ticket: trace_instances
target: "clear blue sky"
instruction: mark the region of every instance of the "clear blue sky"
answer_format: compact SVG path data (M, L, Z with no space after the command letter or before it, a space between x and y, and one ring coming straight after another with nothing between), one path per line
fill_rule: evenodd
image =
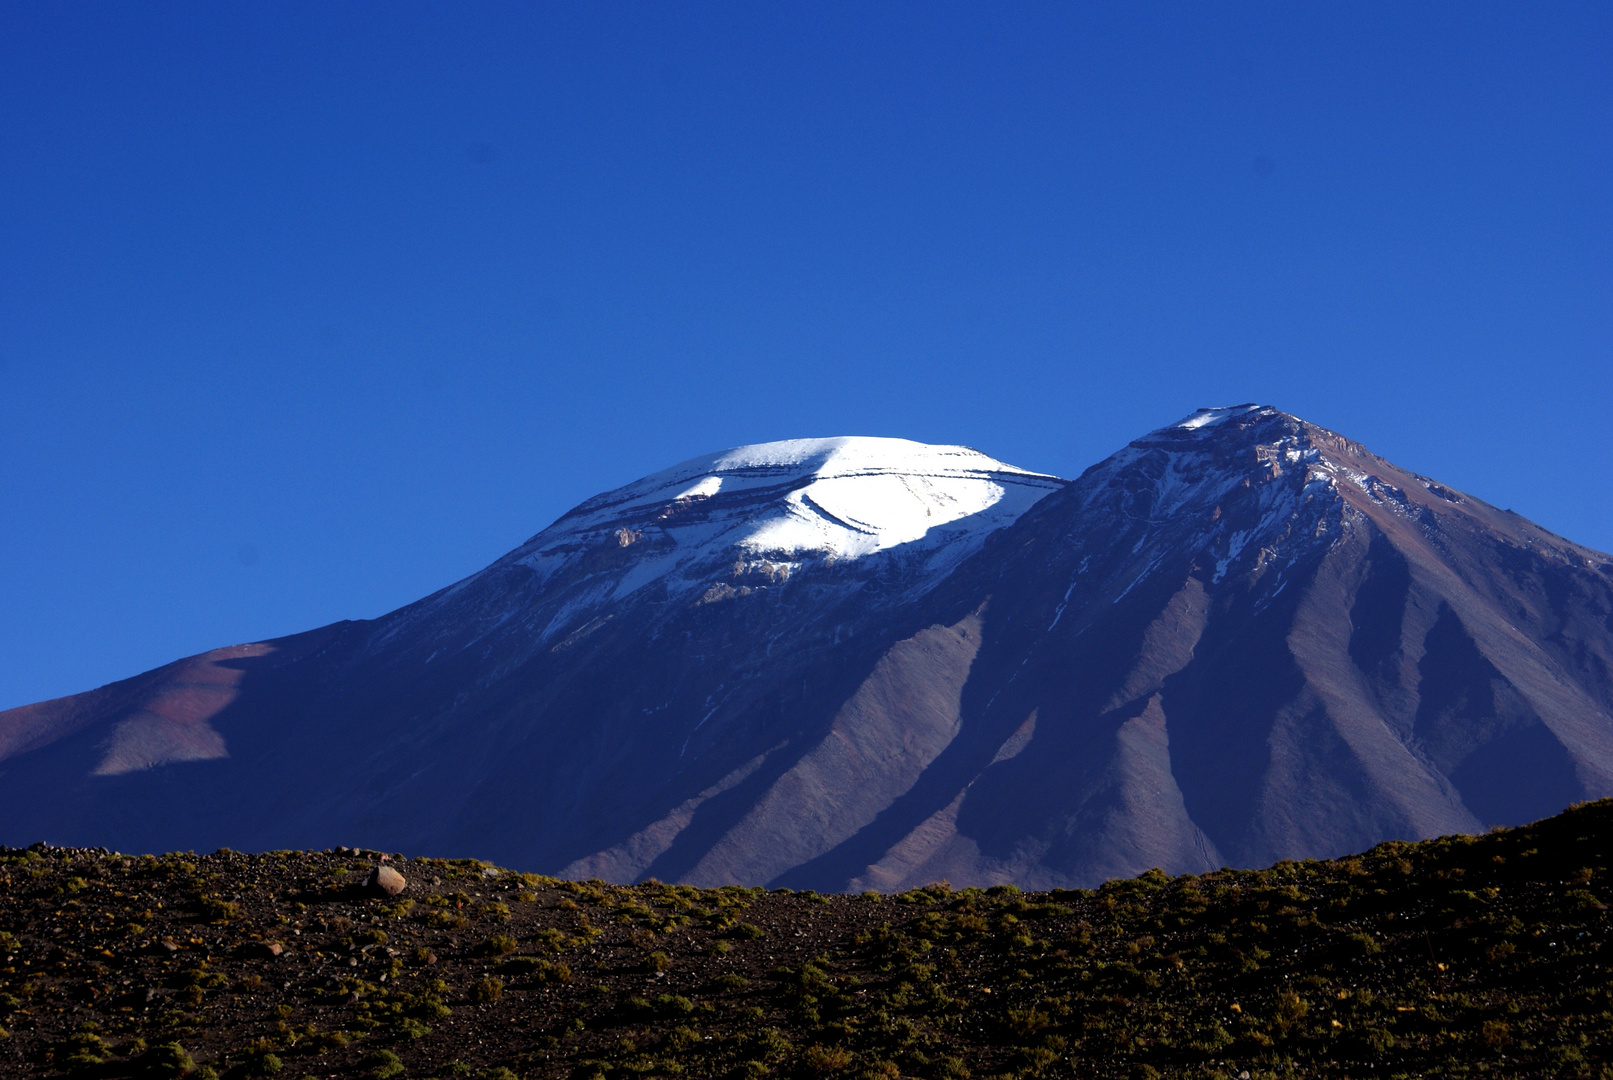
M971 445L1018 465L1069 475L1196 406L1260 400L1347 433L1387 456L1606 551L1613 542L1613 4L571 4L238 3L0 5L0 708L85 689L198 650L385 612L481 567L587 496L712 448L787 437L868 433Z

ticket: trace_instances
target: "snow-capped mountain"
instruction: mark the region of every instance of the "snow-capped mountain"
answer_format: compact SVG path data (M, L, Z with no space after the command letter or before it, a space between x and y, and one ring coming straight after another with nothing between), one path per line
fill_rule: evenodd
M1159 865L1174 871L1334 854L1377 842L1527 820L1613 787L1613 560L1383 460L1344 438L1264 406L1207 410L1141 438L1070 483L1015 469L970 450L875 438L777 442L700 458L588 501L482 572L388 616L202 655L97 691L0 714L0 843L46 839L130 849L354 845L491 858L522 868L623 880L770 883L825 889L895 888L945 877L956 883L1085 884Z
M1009 466L965 447L935 446L891 438L836 438L766 443L698 458L589 500L482 572L406 610L375 641L380 649L424 630L413 646L439 641L436 657L467 647L467 636L499 635L523 652L574 643L630 612L650 621L687 607L772 591L797 580L791 601L812 608L835 602L877 580L881 603L898 602L924 592L975 551L990 533L1008 524L1064 481Z

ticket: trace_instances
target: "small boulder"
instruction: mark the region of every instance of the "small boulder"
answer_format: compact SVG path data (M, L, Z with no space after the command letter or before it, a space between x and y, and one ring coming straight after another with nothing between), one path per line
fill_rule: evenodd
M365 880L366 889L387 896L396 896L406 888L406 878L395 869L386 865L376 865Z
M245 944L238 950L238 954L244 958L251 959L272 959L280 956L284 952L284 947L280 942L270 941L259 941Z

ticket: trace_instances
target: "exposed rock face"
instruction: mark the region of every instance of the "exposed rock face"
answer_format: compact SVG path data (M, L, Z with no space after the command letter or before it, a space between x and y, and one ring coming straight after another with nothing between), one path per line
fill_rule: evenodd
M1159 865L1172 872L1341 853L1377 842L1526 821L1613 790L1613 560L1375 457L1357 444L1269 408L1210 410L1139 440L1067 485L965 451L877 439L769 445L698 460L588 502L482 573L384 618L211 653L87 694L0 714L0 841L102 843L122 850L321 847L350 836L373 848L484 857L528 869L610 878L887 890L946 877L954 883L1087 884Z

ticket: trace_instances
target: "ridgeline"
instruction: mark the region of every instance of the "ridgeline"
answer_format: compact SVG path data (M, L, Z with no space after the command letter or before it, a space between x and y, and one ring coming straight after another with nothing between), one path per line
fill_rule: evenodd
M1601 964L1613 894L1613 802L1602 800L1521 829L1379 846L1361 856L1173 878L1154 873L1088 890L1030 894L1006 887L842 896L755 889L560 881L465 860L412 859L359 850L148 856L63 848L0 849L0 1073L11 1076L538 1078L725 1077L929 1078L1075 1076L1230 1078L1407 1076L1613 1077L1613 974ZM395 868L408 882L397 896L372 885L376 866Z

